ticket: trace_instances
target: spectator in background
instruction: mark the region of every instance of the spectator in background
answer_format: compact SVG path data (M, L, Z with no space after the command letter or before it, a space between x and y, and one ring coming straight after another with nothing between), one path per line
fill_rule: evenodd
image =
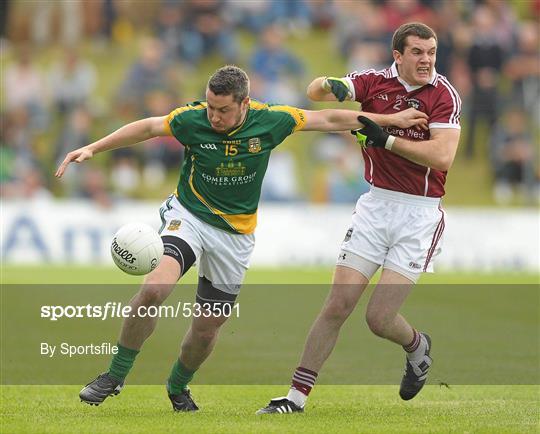
M300 200L298 184L298 176L296 168L296 163L294 157L290 151L282 149L273 153L270 159L262 187L261 196L261 201L278 201L282 202Z
M468 64L470 69L472 86L471 92L466 143L466 158L472 158L474 154L474 147L478 122L480 120L486 121L489 131L494 128L498 113L499 96L498 87L502 67L504 59L504 51L497 38L497 23L491 9L481 5L475 10L473 20L473 41L468 53Z
M391 61L391 57L387 54L387 47L390 45L391 35L386 29L385 18L379 5L375 5L370 2L352 3L354 2L340 2L335 5L336 9L336 25L334 31L337 36L337 43L342 54L349 59L349 64L362 66L367 62L359 58L358 48L365 44L374 44L370 47L378 46L384 48L378 56L383 56L386 62ZM362 21L361 27L357 24ZM357 69L359 72L363 69Z
M529 4L529 8L532 15L536 20L537 22L540 18L540 0L534 0Z
M108 193L107 179L106 175L102 168L90 165L82 169L81 177L82 181L80 190L78 195L80 198L92 200L96 206L105 209L110 209L113 205L113 197Z
M227 6L233 21L235 27L241 27L253 33L257 34L268 25L269 25L272 19L269 14L269 7L270 5L268 0L252 0L248 1L232 1L227 3Z
M32 166L27 166L21 171L17 173L15 178L10 182L2 183L0 191L0 196L4 198L21 199L26 202L30 201L34 202L38 201L43 203L52 200L53 197L51 192L46 187L43 175L40 169Z
M14 158L14 151L8 143L7 128L3 127L4 128L0 128L0 186L4 183L9 181L13 165L12 162ZM5 113L0 113L0 125L5 126L6 124L6 117L7 117Z
M512 7L508 1L494 0L483 0L480 4L488 8L493 16L496 23L497 32L496 32L495 37L497 41L506 53L514 47L517 30L517 19Z
M8 1L3 1L1 2L0 3L0 43L3 44L5 43L7 23L7 18L9 14L10 10L10 2Z
M132 101L139 104L144 100L146 94L155 90L167 88L167 64L164 55L164 49L163 44L159 39L153 38L145 38L141 41L139 58L133 63L128 72L125 80L120 87L119 96L120 100L125 100ZM142 106L140 114L142 115L146 110L144 106Z
M111 40L112 36L113 27L118 17L117 5L115 0L103 0L102 9L102 26L101 31L103 36L109 41Z
M33 170L40 171L40 163L35 156L32 147L34 135L29 126L29 118L27 110L23 107L19 107L6 114L2 114L0 133L1 137L0 156L0 197L5 198L15 198L22 197L23 191L23 184L25 180L25 176Z
M162 41L166 57L176 60L180 59L182 52L184 41L182 40L183 26L183 14L182 9L178 3L167 1L163 3L158 12L157 19L154 28L156 36Z
M306 33L311 27L311 11L310 6L305 0L290 0L286 1L270 1L269 11L268 12L272 22L275 22L287 27L292 32L302 35Z
M436 21L436 14L432 8L428 7L418 0L401 0L397 1L391 0L386 0L382 10L385 18L386 27L386 31L391 34L397 28L402 24L408 22L421 22L427 25L432 26Z
M350 53L347 62L349 71L361 71L372 68L376 70L383 69L387 62L386 50L386 46L379 42L363 42L358 40L351 45L348 51Z
M336 17L336 11L335 2L332 0L316 0L309 3L311 15L311 22L314 27L327 31L331 31L335 25Z
M68 115L56 143L55 159L57 163L66 153L91 142L91 135L90 130L92 123L92 117L89 111L83 106L79 106L72 110ZM64 191L67 196L71 197L75 197L79 195L82 188L82 178L81 169L78 165L72 172L67 175L70 181L63 187L68 189Z
M504 69L507 76L512 82L512 101L519 104L523 108L535 119L539 119L540 115L540 48L539 46L540 42L538 26L537 22L528 21L523 23L519 26L517 48L512 53Z
M122 196L132 196L139 188L141 184L141 178L137 159L134 154L126 153L115 153L113 166L111 172L111 184L115 192L117 192Z
M7 121L1 129L5 138L5 144L9 152L5 153L10 159L10 164L8 168L7 179L15 179L18 174L30 167L39 167L40 164L35 155L33 147L35 137L35 133L30 124L30 118L28 110L22 106L9 111L6 117Z
M437 58L437 72L447 77L451 76L451 70L455 60L453 54L455 51L454 32L456 32L456 28L459 24L459 2L446 1L438 6L437 13L434 19L434 29L437 33L438 37Z
M92 42L92 48L101 51L108 48L107 46L111 36L112 26L115 18L116 12L114 8L113 0L102 0L98 1L87 1L82 3L82 13L84 17L84 28L85 34Z
M238 57L237 46L231 24L228 19L226 5L223 0L187 0L182 3L182 10L184 18L182 25L183 30L182 37L182 58L192 65L196 65L203 58L214 52L220 54L225 62L230 63L234 63Z
M349 133L326 133L318 136L310 148L313 152L311 169L314 169L310 177L311 181L311 199L315 202L354 203L358 198L358 194L362 194L369 190L369 185L362 177L364 170L364 162L361 149Z
M281 27L275 24L265 28L261 35L259 45L249 61L252 74L252 93L255 98L265 101L281 101L286 104L293 105L301 105L303 98L299 90L304 72L304 67L299 58L284 48L285 33Z
M499 204L506 205L510 203L517 194L525 198L526 202L530 203L534 201L534 196L537 183L535 161L534 141L526 113L522 108L514 107L504 113L493 134L491 140L493 166L495 177L495 183L493 192L495 201Z
M144 164L142 176L144 185L150 188L157 188L165 181L166 171L181 167L183 161L184 149L174 137L170 136L152 138L144 142L143 149L143 156L142 160ZM175 107L175 102L179 99L167 92L157 91L149 95L147 99L148 113L149 116L159 116L163 113L170 113Z
M322 135L314 144L315 158L319 166L325 167L327 190L325 198L320 198L336 203L355 203L359 195L363 194L369 190L369 185L365 180L363 176L364 172L364 163L361 148L353 139L351 135L347 133L333 133Z
M42 73L34 64L31 51L28 46L22 46L15 52L16 58L15 63L8 65L3 76L3 81L5 104L5 108L8 112L14 110L24 109L29 117L29 127L38 130L45 128L47 124L46 99L46 88Z
M62 60L53 64L50 70L49 79L52 100L59 113L64 114L69 112L79 105L87 105L96 86L96 71L94 65L85 59L81 59L77 51L74 47L65 47Z
M68 1L41 1L31 2L33 10L32 17L31 33L33 42L43 46L50 42L52 33L57 30L53 27L59 27L59 35L61 43L66 44L77 44L83 32L83 19L82 8L83 2L80 0L72 0ZM59 15L59 20L54 19Z
M82 146L83 146L91 141L90 133L90 129L92 121L91 115L85 106L79 106L71 111L68 119L62 130L56 146L56 152L55 159L57 160L67 153Z

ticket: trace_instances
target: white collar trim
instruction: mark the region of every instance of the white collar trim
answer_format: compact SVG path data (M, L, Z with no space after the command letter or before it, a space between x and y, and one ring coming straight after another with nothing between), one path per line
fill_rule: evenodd
M393 78L397 78L400 83L406 88L407 92L410 92L418 89L422 87L423 86L417 85L410 85L404 80L399 76L398 67L397 69L397 64L395 62L391 65L390 70L390 76ZM433 74L429 82L428 83L434 86L438 85L437 84L437 78L438 74L434 68L433 73Z

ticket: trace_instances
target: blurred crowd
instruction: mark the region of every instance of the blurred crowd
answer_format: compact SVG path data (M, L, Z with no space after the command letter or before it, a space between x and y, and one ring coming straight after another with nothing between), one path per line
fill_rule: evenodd
M252 97L264 101L311 107L305 96L305 86L317 75L387 67L392 61L390 43L393 31L403 22L421 21L435 28L439 38L437 71L449 78L464 99L459 164L472 164L480 158L489 162L493 199L497 204L537 203L539 191L538 145L540 110L540 0L521 1L427 0L372 1L288 0L165 0L150 2L123 0L17 2L4 0L1 7L2 91L0 151L0 191L3 198L29 198L47 200L53 197L88 198L105 207L120 199L138 197L173 186L183 157L182 148L174 138L156 138L136 147L115 151L93 163L69 168L67 181L60 184L52 179L53 170L67 152L94 141L122 125L143 117L165 115L176 107L191 100L185 90L190 79L206 79L213 69L201 71L210 59L219 59L217 65L230 62L246 68L252 80ZM287 201L352 202L366 189L361 152L347 134L320 134L308 150L309 182L302 183L306 170L289 148L274 152L263 188L263 200ZM346 69L337 71L330 57L327 71L311 71L305 54L287 46L292 37L310 43L312 35L323 33L331 39L332 53ZM120 82L109 82L110 66L120 63ZM135 39L138 52L132 56L125 55L122 49ZM51 62L36 61L51 52ZM205 88L200 88L195 98L202 98Z

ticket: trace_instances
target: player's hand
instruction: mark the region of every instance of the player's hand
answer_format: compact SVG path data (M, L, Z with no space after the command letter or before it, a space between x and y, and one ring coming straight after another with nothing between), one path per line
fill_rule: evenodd
M392 114L392 125L401 128L407 128L414 127L419 130L429 130L428 123L429 119L428 115L412 107L405 110Z
M322 88L327 92L331 92L335 96L338 101L343 102L347 97L352 98L352 92L350 91L348 83L344 79L335 77L326 77L322 84Z
M65 158L56 171L55 176L59 178L63 175L69 163L73 162L80 163L93 157L93 152L86 147L82 147L67 154Z
M395 138L382 129L379 125L368 118L364 116L358 116L358 121L364 125L363 128L351 131L351 134L355 135L359 144L363 147L383 147L390 150L394 142Z

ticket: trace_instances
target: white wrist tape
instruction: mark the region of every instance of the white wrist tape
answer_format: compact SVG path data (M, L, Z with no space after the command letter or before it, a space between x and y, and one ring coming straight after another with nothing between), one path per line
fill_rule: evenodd
M321 84L321 88L326 92L329 92L331 88L327 78L329 77L325 77Z
M389 152L392 148L396 138L395 136L389 135L388 139L387 140L385 145L385 149L389 150Z

